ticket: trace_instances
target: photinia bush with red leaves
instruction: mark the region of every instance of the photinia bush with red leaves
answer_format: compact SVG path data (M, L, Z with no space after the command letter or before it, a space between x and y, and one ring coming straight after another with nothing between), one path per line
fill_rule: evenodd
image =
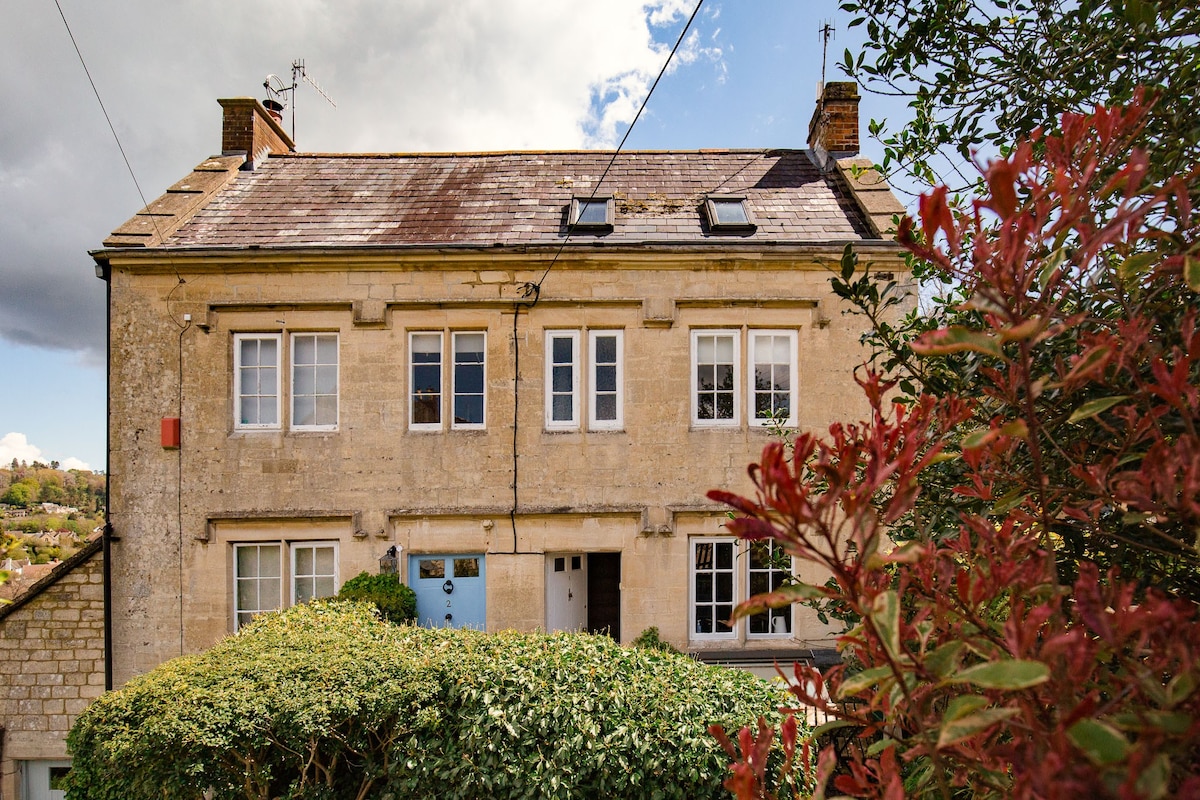
M771 443L750 470L755 496L709 492L737 512L727 527L746 540L772 539L786 554L823 565L833 578L823 587L798 582L740 605L738 616L798 602L836 604L858 622L838 639L845 663L823 672L798 664L789 678L795 699L835 717L815 738L841 727L856 738L839 765L830 745L820 753L813 774L772 774L766 763L777 733L766 725L741 731L736 743L714 729L734 760L727 786L741 800L802 791L823 797L1156 798L1200 797L1200 328L1200 216L1192 208L1193 175L1149 185L1146 155L1128 146L1147 116L1141 94L1128 106L1063 117L1061 136L1033 136L983 171L987 192L965 209L953 207L943 189L922 197L919 217L902 223L899 239L930 272L954 281L959 302L936 319L945 324L909 337L885 329L885 356L858 379L871 409L870 419ZM885 305L847 253L838 292L872 313ZM785 727L779 735L791 773L810 769L811 759L792 757L808 746Z

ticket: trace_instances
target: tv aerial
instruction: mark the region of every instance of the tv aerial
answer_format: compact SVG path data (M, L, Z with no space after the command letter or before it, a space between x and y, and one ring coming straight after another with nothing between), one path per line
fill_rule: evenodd
M296 90L302 80L309 85L336 110L336 103L306 72L304 59L295 59L291 65L291 85L286 84L278 75L268 74L263 84L268 97L263 104L281 122L284 109L291 108L291 137L295 143L295 102Z

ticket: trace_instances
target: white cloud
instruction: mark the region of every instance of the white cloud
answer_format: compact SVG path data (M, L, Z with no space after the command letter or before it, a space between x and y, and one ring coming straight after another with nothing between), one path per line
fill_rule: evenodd
M25 434L17 432L9 432L0 438L0 466L5 467L9 466L13 459L30 464L36 461L49 464L50 459L44 456L41 449L29 442ZM72 456L61 461L60 468L67 470L71 469L90 470L90 465Z

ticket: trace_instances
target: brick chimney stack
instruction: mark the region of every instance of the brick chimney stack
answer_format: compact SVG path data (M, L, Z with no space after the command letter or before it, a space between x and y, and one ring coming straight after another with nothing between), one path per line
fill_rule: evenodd
M242 97L217 100L224 110L222 132L222 155L246 154L246 161L242 169L255 169L269 154L281 154L294 151L295 147L290 137L259 101L249 97Z
M860 97L856 82L831 82L824 85L822 93L810 121L808 141L809 147L821 154L826 153L845 154L859 152L859 107Z

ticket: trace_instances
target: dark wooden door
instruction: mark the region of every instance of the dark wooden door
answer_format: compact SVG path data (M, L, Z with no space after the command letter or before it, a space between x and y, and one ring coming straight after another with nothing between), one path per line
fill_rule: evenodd
M621 637L620 614L621 553L588 553L588 632L607 634L619 642Z

